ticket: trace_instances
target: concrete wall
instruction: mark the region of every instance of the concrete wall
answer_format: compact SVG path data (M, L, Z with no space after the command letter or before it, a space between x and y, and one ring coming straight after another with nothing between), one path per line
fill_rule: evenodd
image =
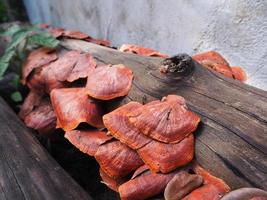
M24 0L29 16L32 22L46 22L56 26L61 26L70 29L79 29L95 37L108 39L116 46L126 43L133 43L157 49L165 53L172 54L180 52L185 52L191 54L212 49L221 52L232 65L239 65L245 68L249 75L248 83L267 90L267 0L158 0Z

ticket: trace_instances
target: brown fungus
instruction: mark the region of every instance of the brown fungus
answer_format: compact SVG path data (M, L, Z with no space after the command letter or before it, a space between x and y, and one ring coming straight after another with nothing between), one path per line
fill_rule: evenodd
M99 164L102 170L109 176L114 179L121 178L126 176L131 172L138 168L140 166L144 164L136 152L125 145L119 141L115 140L116 141L111 141L99 147L95 155L95 157Z
M127 113L132 111L138 108L142 107L142 104L135 102L131 102L127 104L122 106L111 112L103 116L103 121L105 126L113 136L119 140L133 149L138 149L142 147L148 143L152 141L152 139L143 134L136 128L130 124L128 120Z
M42 47L31 52L23 65L22 70L22 83L25 84L26 84L28 76L29 76L34 69L41 67L50 63L58 58L56 53L52 50L48 48L44 47Z
M89 95L94 98L104 100L108 100L113 99L117 97L121 97L127 95L131 88L132 83L133 75L132 71L128 68L121 64L117 65L109 65L97 67L88 77L86 87L88 95Z
M92 126L99 128L103 128L104 126L102 120L103 112L103 108L99 103L92 99L90 99L86 93L84 88L63 88L61 89L55 89L50 93L51 100L55 113L57 117L57 127L66 130L64 131L69 131L75 129L80 123L85 122Z
M74 130L70 131L67 131L64 136L67 139L76 147L82 152L87 154L91 156L94 156L97 151L99 147L99 146L112 139L112 137L105 134L107 133L103 131L93 130Z
M143 134L147 135L156 140L167 143L177 143L182 140L190 134L196 129L200 119L196 114L188 110L185 104L185 100L181 97L176 95L168 95L167 97L163 98L161 102L157 102L154 104L149 104L137 109L133 111L128 114L129 120L131 124L139 129Z
M189 193L200 186L203 182L203 178L201 176L193 174L190 174L185 171L180 171L175 175L167 185L165 189L164 194L165 200L179 200L181 199Z

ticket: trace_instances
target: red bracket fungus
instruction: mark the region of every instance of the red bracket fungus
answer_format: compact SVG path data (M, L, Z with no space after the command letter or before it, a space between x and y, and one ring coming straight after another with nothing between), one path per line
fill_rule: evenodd
M119 140L133 149L138 149L142 147L148 143L152 141L152 139L143 134L136 128L129 123L127 115L129 111L130 112L138 108L142 107L142 104L141 104L137 102L131 102L127 104L122 106L111 112L103 116L103 121L106 128L108 129L112 136L113 136Z
M141 46L130 44L123 44L119 49L119 51L123 52L127 52L136 54L144 56L157 57L167 58L168 56L168 55L161 53L153 49L141 47Z
M162 143L154 140L138 150L137 151L139 155L144 162L144 163L148 165L151 171L154 172L168 173L179 167L183 166L187 164L193 159L194 155L194 139L193 134L190 134L189 136L185 138L181 141L179 143L171 144Z
M151 104L145 105L141 108L135 110L129 113L128 115L130 123L139 129L143 134L147 135L156 140L167 143L176 143L182 140L196 129L200 119L194 112L188 111L186 106L185 101L182 97L174 95L170 95L162 99L162 101L155 104Z
M239 67L230 67L229 63L224 59L222 55L221 55L217 52L213 51L210 51L198 54L197 54L191 57L202 65L217 72L222 74L227 77L235 79L243 82L246 81L247 77L245 72Z
M165 189L164 194L165 200L177 200L181 199L189 193L200 186L203 182L203 178L201 176L193 174L190 174L185 171L180 171L175 175L167 185Z
M76 51L70 51L59 57L56 61L46 65L39 69L35 70L28 82L28 87L33 90L40 93L46 92L49 93L56 88L65 88L69 83L74 81L82 78L86 78L90 72L94 70L96 66L96 62L90 54L84 54L80 52Z
M100 145L101 145L112 139L114 139L110 136L106 135L106 132L95 130L74 130L70 131L67 131L64 136L67 139L76 147L82 152L87 154L91 156L94 156L98 149Z
M221 200L267 200L267 192L263 190L256 188L241 188L230 192L224 196L223 197Z
M100 168L99 171L100 175L102 179L102 181L101 182L105 184L108 187L114 191L118 192L118 187L122 184L128 180L125 178L120 178L114 179L109 176Z
M193 169L194 172L198 175L202 176L204 181L204 185L193 191L190 194L183 198L183 200L217 200L221 199L221 197L230 191L230 187L222 180L213 176L210 174L205 170L198 165L196 164L194 164Z
M121 97L127 95L130 90L132 82L133 76L133 74L131 70L123 65L119 64L120 65L110 65L100 66L98 67L88 76L87 83L86 87L88 95L94 98L104 100L108 100L113 99L117 97Z
M119 186L119 193L122 200L141 200L149 198L161 193L165 188L168 183L172 178L175 174L175 172L167 174L153 173L150 171L146 169L146 167L141 166L142 170L138 170L138 175L133 178L130 180Z
M55 113L57 117L57 127L66 130L64 131L69 131L75 129L80 123L85 122L95 127L99 128L103 127L102 117L103 113L103 109L99 103L92 99L90 99L86 93L84 88L64 88L60 89L56 89L52 90L51 95L50 93L51 100Z
M22 83L25 85L28 77L34 69L41 67L50 63L58 58L56 53L52 50L48 48L44 47L42 47L31 52L28 56L22 68Z
M127 146L119 141L115 140L116 141L111 141L99 147L95 155L95 157L99 164L102 170L110 177L115 179L124 177L142 165L143 165L143 162L135 151L131 149Z
M33 92L30 92L26 98L21 108L19 115L20 117L28 127L32 128L36 130L42 135L49 136L53 133L56 128L56 117L49 99L42 96Z

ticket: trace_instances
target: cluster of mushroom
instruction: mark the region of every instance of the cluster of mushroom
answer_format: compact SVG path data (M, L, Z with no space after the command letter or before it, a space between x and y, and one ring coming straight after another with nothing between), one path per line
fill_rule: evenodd
M193 59L198 62L203 66L209 69L217 72L229 78L244 82L247 78L247 76L245 72L242 68L237 66L233 66L231 67L224 57L222 55L215 51L208 51L203 53L197 54L192 56ZM159 52L155 50L149 48L145 48L137 45L129 44L123 44L119 49L119 51L136 54L146 56L157 57L166 58L169 56L167 55Z
M144 105L132 101L110 112L106 108L107 103L129 94L133 78L133 72L127 67L123 65L99 65L90 54L77 51L55 51L45 48L40 48L30 53L23 67L22 82L30 88L30 92L23 104L19 115L23 119L27 126L36 129L42 135L51 136L57 128L65 130L65 137L82 152L94 157L100 166L100 175L104 183L113 190L119 192L121 199L128 200L146 199L164 193L166 200L182 199L187 200L208 200L219 199L231 190L226 183L210 174L193 161L194 153L194 133L201 119L194 113L188 110L184 98L174 95L169 95L161 100L156 100ZM70 35L70 33L59 30L53 30L57 37ZM159 54L155 54L150 50L145 52L152 56L166 56ZM71 33L72 37L81 38L81 33Z

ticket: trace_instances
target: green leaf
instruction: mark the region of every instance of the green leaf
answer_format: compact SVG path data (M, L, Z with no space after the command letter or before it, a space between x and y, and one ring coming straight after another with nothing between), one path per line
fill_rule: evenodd
M15 102L21 102L22 100L22 96L20 92L19 91L15 91L17 92L12 93L10 97L11 97L11 99Z
M15 54L15 50L14 49L9 51L8 51L4 53L4 54L0 59L0 79L3 76L7 69L9 65L10 61Z
M11 42L7 44L6 51L9 51L15 48L25 39L26 39L26 38L31 31L19 30L21 31L16 32L13 36Z
M17 89L20 83L20 79L19 75L15 74L13 79L9 82L10 85Z
M0 31L0 36L11 36L17 32L21 29L19 25L16 24L10 27L6 30Z
M51 48L56 48L58 46L59 42L60 41L56 39L48 33L44 32L39 32L41 33L37 33L28 37L28 43L31 44L37 44L43 46L45 46Z

